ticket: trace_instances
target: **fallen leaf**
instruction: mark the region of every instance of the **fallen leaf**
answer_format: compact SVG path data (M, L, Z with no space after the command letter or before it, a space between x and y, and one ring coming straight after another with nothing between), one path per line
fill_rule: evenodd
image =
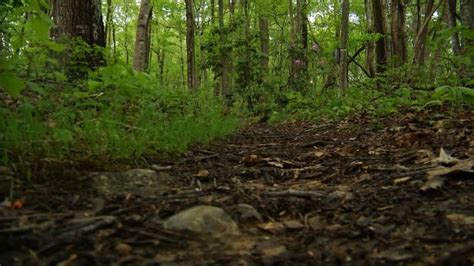
M78 256L77 254L71 254L67 259L58 263L57 266L67 266L74 265L76 260L77 260Z
M126 256L129 255L132 250L132 247L129 245L125 243L120 243L116 245L115 249L118 253L118 254L122 256Z
M11 205L10 208L13 209L22 209L24 205L24 201L19 199L19 200L14 201Z
M258 156L254 154L250 155L248 155L243 157L241 161L242 162L246 164L256 164L260 162L261 160L262 159Z
M439 163L440 164L451 164L455 163L459 161L459 159L453 157L447 154L443 148L440 148L440 152L438 157L435 161Z
M274 161L270 161L266 163L269 165L274 166L279 168L283 168L284 166L282 163Z
M444 183L444 179L439 176L435 176L428 178L428 179L420 188L421 191L425 191L436 190L440 189L443 185Z
M256 227L265 231L269 232L273 234L277 234L281 232L285 229L285 225L284 227L283 223L277 222L269 222L267 223L260 224Z
M463 214L459 214L454 213L450 214L447 214L446 217L448 220L454 223L456 223L468 225L474 225L474 216L467 216Z
M383 259L391 261L402 261L411 259L415 257L415 255L414 254L398 250L387 250L379 253L374 256L377 259Z
M291 220L287 221L284 221L283 223L286 228L290 230L299 230L304 228L304 225L300 222L296 220Z
M176 260L177 256L175 254L167 253L165 254L157 254L153 259L156 263L160 263L160 264L164 263L168 263L173 262Z
M267 242L266 243L262 243L257 245L257 248L264 257L272 257L279 256L287 252L287 250L286 246L277 243Z
M204 169L201 170L196 174L193 176L200 177L208 177L210 173L208 170Z
M410 177L400 177L402 178L398 178L394 180L394 183L395 185L407 182L408 181L412 178Z

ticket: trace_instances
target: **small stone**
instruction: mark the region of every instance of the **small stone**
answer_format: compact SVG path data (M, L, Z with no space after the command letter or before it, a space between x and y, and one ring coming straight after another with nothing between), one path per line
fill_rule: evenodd
M170 217L164 222L163 227L168 230L176 230L180 231L185 230L197 233L204 233L217 238L222 236L235 235L239 234L238 226L232 219L223 209L212 206L200 205L182 211Z

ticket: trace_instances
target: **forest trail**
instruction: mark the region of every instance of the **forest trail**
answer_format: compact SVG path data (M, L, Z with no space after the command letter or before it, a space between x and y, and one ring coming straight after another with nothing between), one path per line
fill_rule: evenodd
M441 110L420 112L406 109L402 114L380 120L352 119L334 123L320 123L296 122L277 125L255 124L223 140L214 142L205 147L196 147L176 160L149 162L150 168L119 173L91 173L84 169L62 168L54 172L45 170L37 182L18 179L14 182L14 191L23 201L0 208L0 265L110 265L261 265L412 264L443 264L472 265L474 259L474 110L450 113ZM169 216L202 204L202 212L210 212L203 224L205 233L172 230L166 223ZM1 194L9 190L10 182L0 184ZM205 206L217 206L226 212L220 212ZM1 175L7 176L5 168Z

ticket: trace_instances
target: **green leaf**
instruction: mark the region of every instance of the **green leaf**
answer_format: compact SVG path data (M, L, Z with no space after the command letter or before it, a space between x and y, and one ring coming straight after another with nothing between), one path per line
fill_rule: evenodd
M89 91L95 91L100 88L103 84L104 83L92 80L88 80L87 83L87 87Z
M17 97L25 87L25 81L19 78L14 74L5 72L6 73L0 73L0 88L6 91L9 95L13 97Z

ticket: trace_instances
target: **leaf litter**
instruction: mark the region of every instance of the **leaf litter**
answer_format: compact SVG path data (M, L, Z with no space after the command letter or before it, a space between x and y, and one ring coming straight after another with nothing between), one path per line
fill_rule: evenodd
M205 146L197 146L188 152L172 159L149 159L138 169L125 165L115 165L109 168L91 167L88 163L46 164L37 167L30 182L4 166L0 166L0 195L3 202L0 208L0 265L86 265L107 264L154 265L158 264L177 265L274 265L398 264L402 265L449 264L472 265L474 258L474 113L470 110L445 115L446 109L420 111L406 110L403 114L377 121L366 118L352 118L336 123L293 122L279 125L253 124L226 139ZM229 228L238 233L228 234Z

